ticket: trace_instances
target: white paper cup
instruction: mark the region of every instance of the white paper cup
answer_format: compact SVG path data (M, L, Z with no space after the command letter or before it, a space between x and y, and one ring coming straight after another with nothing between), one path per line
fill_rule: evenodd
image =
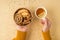
M35 12L35 16L39 19L45 19L45 18L47 15L47 10L43 7L40 7L36 8ZM36 13L40 11L45 12L40 16L42 17L37 16L41 13Z

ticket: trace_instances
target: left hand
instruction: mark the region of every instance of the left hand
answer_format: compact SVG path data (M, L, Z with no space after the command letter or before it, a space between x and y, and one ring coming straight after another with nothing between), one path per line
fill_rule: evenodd
M17 25L16 29L17 27L17 30L24 32L28 30L29 29L25 26L21 26Z

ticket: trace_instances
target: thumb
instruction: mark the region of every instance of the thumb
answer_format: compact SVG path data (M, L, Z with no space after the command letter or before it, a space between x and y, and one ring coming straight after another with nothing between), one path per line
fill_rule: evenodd
M41 23L44 25L47 25L47 21L45 17L44 19L41 19Z

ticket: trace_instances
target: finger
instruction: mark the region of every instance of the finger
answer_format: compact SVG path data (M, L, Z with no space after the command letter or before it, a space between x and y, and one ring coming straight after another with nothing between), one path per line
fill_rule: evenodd
M44 19L41 19L41 22L44 26L47 22L46 18L45 17Z

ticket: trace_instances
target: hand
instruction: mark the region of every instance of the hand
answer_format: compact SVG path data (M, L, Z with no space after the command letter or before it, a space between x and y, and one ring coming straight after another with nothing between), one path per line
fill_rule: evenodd
M25 32L25 30L26 32L28 28L25 26L21 26L17 25L17 30Z
M42 30L44 31L42 32L45 32L49 30L51 26L51 24L48 18L43 18L45 19L41 19L41 22L43 25L44 26Z

